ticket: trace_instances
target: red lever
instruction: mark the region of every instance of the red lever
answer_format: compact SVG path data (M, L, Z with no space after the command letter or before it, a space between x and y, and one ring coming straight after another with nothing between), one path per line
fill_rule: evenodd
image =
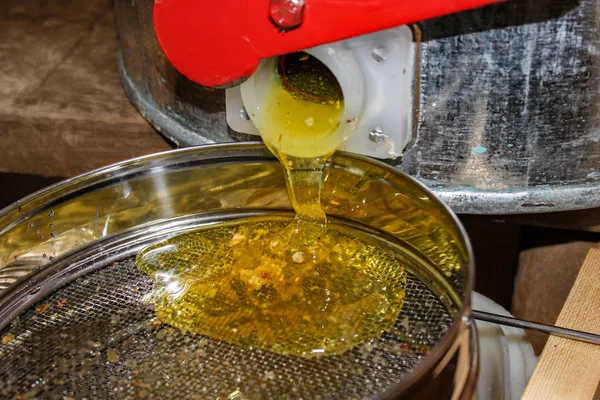
M206 86L221 86L251 75L261 59L298 51L319 45L397 26L485 5L500 0L156 0L154 7L154 23L159 41L165 53L174 66L189 79Z

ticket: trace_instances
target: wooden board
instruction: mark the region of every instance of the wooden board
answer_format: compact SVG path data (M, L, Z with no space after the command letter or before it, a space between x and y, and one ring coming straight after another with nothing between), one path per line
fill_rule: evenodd
M172 148L169 144L142 118L128 100L121 86L117 68L118 53L111 0L69 0L50 2L42 0L2 0L0 7L0 119L0 172L8 172L60 177L73 176L117 161Z
M552 336L548 341L540 358L537 366L523 396L523 400L591 400L596 393L600 380L600 346ZM558 319L556 325L558 326L600 334L600 249L591 249L583 264L576 280Z
M522 232L521 244L524 248L520 251L518 270L514 280L514 287L511 305L511 313L517 317L542 323L552 325L556 323L587 255L590 249L595 248L600 249L599 236L584 232L561 231L538 228L524 228ZM528 331L527 336L533 347L536 354L540 355L548 339L548 335L534 331Z

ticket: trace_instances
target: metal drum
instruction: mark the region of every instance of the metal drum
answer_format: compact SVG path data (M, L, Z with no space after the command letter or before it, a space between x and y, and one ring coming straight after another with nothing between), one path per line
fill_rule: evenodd
M265 398L396 398L427 399L434 398L473 399L477 377L477 341L470 314L474 265L469 243L455 215L419 183L384 164L346 153L336 154L326 166L322 203L329 217L374 233L389 244L403 243L406 260L423 260L405 264L408 277L403 308L394 325L381 336L337 356L303 359L235 345L206 336L182 331L156 321L152 305L143 300L153 286L152 280L135 266L134 255L144 246L189 229L266 213L291 214L281 165L262 145L238 143L177 150L126 161L59 183L0 211L0 357L0 393L3 398L194 398L260 399Z
M599 21L600 3L594 0L507 1L508 2L423 22L418 25L420 52L417 63L420 69L413 82L418 89L414 105L413 139L400 159L390 161L399 169L424 183L457 212L484 214L530 213L600 207L600 108L599 104L600 70ZM120 50L120 70L125 90L142 115L164 135L179 146L185 146L252 139L228 128L225 116L225 95L223 90L206 89L188 80L172 67L157 42L152 23L153 0L116 0L115 8Z

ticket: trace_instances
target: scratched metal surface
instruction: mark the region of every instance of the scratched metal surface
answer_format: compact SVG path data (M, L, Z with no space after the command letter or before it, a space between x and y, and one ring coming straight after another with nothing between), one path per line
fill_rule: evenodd
M419 109L414 141L406 150L402 159L392 162L400 169L421 180L458 212L485 214L530 213L600 207L600 23L600 3L595 0L516 0L421 23L421 61ZM225 120L224 91L202 88L178 74L165 57L156 41L151 21L152 0L118 0L114 3L120 42L122 80L126 91L143 116L169 139L182 146L250 139L254 137L230 131Z

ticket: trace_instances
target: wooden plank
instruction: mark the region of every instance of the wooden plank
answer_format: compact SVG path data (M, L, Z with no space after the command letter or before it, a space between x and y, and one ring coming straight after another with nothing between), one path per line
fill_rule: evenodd
M548 341L523 396L523 400L557 400L561 399L578 400L589 400L593 398L600 382L600 346L556 337L551 337ZM558 319L555 325L600 334L600 250L592 248L583 264L576 280Z
M51 177L66 177L76 175L118 161L158 151L168 150L172 147L143 119L127 98L120 83L117 67L118 52L110 0L69 1L51 2L40 0L6 0L0 7L0 100L0 172L33 174Z
M585 232L561 231L537 228L522 229L522 236L521 245L525 247L520 253L518 270L514 280L514 286L511 311L516 317L551 325L556 323L582 266L590 249L595 248L600 249L600 245L597 241L598 237ZM536 354L540 355L549 337L544 333L533 331L528 331L527 336L533 347Z
M14 172L51 177L71 177L119 161L155 152L162 151L169 148L157 133L141 130L138 123L80 120L64 120L38 117L34 119L18 119L0 121L0 141L2 148L0 160L0 172ZM0 184L2 178L0 173Z

